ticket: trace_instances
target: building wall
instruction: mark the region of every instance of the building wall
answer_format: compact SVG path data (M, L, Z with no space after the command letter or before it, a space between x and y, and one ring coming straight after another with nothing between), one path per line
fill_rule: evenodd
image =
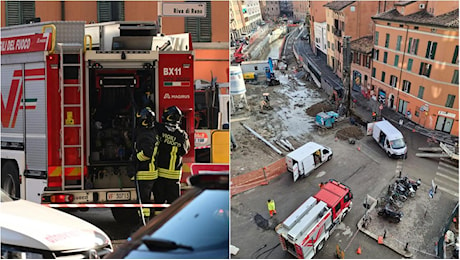
M426 10L436 16L446 13L457 8L459 8L459 2L457 1L427 1L426 6ZM425 1L419 1L421 2L425 2Z
M218 77L218 82L228 82L229 36L229 30L228 26L229 18L229 5L228 1L211 1L212 43L194 43L196 60L195 65L195 79L210 79L210 68L212 68L214 77ZM158 3L155 1L124 1L125 5L125 21L147 21L156 22L158 18ZM64 1L65 11L64 16L66 21L74 21L72 20L91 22L97 22L97 1ZM62 16L61 9L61 1L35 1L35 7L36 17L40 17L42 21L50 21L61 20ZM162 17L162 32L166 34L184 33L185 29L185 19L180 17ZM5 2L1 1L2 13L2 26L6 26L5 15Z
M326 42L327 36L327 29L326 22L322 22L322 23L315 22L314 26L315 30L315 45L317 50L322 52L325 54L327 54L327 40Z
M272 21L273 21L277 20L280 16L280 10L279 1L266 1L265 12L267 16L267 19L269 19Z
M293 6L293 9L294 19L297 20L305 21L307 12L308 10L308 2L304 1L294 1L292 2Z
M308 1L309 5L310 21L309 20L310 29L309 27L310 39L310 44L312 49L315 54L316 52L316 48L314 42L315 37L314 32L314 22L325 22L326 20L326 10L328 10L329 9L323 6L329 2L330 1L315 1L310 0Z
M411 24L407 25L403 28L399 27L399 23L389 23L385 21L376 20L376 30L379 34L378 44L374 45L374 49L379 51L379 57L378 61L374 59L373 63L376 73L371 82L375 87L376 91L381 90L385 91L385 97L384 104L406 116L409 110L411 115L411 120L429 129L436 129L436 122L445 118L453 118L451 134L458 136L458 110L459 88L457 83L451 83L455 70L459 70L458 63L452 63L455 48L458 44L458 28L449 29L437 27L435 32L430 31L433 27ZM428 41L437 42L437 46L434 60L425 58L426 51L428 46ZM417 54L408 53L409 38L419 39ZM430 77L419 75L420 67L422 62L432 65ZM448 95L455 95L453 108L445 107ZM410 92L402 91L404 80L411 82ZM395 87L390 86L390 75L396 76L398 80ZM396 50L397 39L398 35L402 37L400 51ZM387 32L390 36L389 46L385 48L385 41ZM420 85L424 87L424 93L422 97L418 97ZM388 52L388 59L386 65L383 61L384 52ZM384 83L380 79L383 71L386 75ZM396 55L400 57L396 67L394 63ZM412 59L412 69L408 69L409 59ZM420 29L413 29L417 25ZM408 103L399 103L404 101Z

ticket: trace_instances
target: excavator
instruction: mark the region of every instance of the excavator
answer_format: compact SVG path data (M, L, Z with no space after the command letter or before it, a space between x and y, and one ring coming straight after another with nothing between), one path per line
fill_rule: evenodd
M268 58L268 63L269 67L265 67L265 71L267 80L267 85L270 86L275 86L280 85L280 81L275 77L273 66L273 61L271 57Z
M245 57L245 56L242 52L244 45L244 43L241 43L237 50L235 51L233 55L234 57L234 62L238 63L242 63L241 62L246 60Z

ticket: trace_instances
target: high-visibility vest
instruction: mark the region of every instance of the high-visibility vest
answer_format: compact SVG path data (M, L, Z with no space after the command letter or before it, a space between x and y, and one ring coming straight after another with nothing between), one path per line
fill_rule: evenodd
M269 211L275 210L275 204L274 200L269 201L271 202L267 202L267 206Z

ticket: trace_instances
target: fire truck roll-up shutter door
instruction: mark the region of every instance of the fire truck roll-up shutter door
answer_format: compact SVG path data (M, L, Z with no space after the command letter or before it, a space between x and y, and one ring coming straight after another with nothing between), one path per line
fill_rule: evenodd
M25 64L24 101L21 106L25 112L25 123L26 136L25 140L27 152L26 155L26 164L29 169L44 171L47 169L47 142L46 135L47 131L46 126L47 119L46 106L46 95L45 72L45 65L43 61L38 63L31 63Z

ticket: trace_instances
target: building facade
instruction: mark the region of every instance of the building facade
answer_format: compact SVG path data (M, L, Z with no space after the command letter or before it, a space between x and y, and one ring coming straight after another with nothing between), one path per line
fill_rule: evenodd
M458 56L459 28L458 24L459 16L458 2L418 1L406 1L402 2L395 2L394 8L373 17L375 23L374 44L374 56L371 74L371 83L377 92L377 101L398 112L403 116L426 128L438 130L458 136L458 121L459 65Z
M1 1L1 27L27 23L33 21L54 21L58 20L69 21L85 21L86 23L114 21L140 21L157 22L161 1L94 1ZM229 60L229 32L228 27L221 24L227 25L229 20L229 1L203 1L207 4L206 9L207 14L205 18L163 17L161 31L165 34L171 34L188 32L192 34L193 45L195 52L195 79L211 80L210 68L212 68L213 77L217 77L218 82L228 82Z
M324 5L326 8L327 36L328 46L329 46L327 54L327 63L340 78L343 78L343 36L350 36L352 41L367 35L372 35L373 30L372 15L377 13L379 5L379 1L333 1Z
M314 23L315 47L318 52L317 51L317 56L321 56L325 58L327 54L327 24L326 22L318 23L320 22L316 22Z
M314 26L315 22L321 23L326 22L326 7L323 6L329 1L319 1L309 0L308 2L307 0L308 15L307 29L309 32L309 40L313 53L317 54L317 52L315 44L315 30Z
M240 6L242 11L241 12L243 15L243 22L244 26L243 30L246 34L257 28L262 21L262 16L259 1L257 0L245 0L247 1L237 0L241 3Z
M241 2L239 1L229 1L229 11L230 33L231 41L236 41L242 37L243 29L244 28L243 17L241 6Z
M307 1L294 1L292 2L293 6L293 16L294 20L305 22L306 20L308 9L308 5L309 5Z
M371 99L375 94L371 86L371 74L372 58L373 42L373 38L370 34L370 36L365 36L350 42L351 56L351 86L353 91L357 91L361 93L366 99Z

